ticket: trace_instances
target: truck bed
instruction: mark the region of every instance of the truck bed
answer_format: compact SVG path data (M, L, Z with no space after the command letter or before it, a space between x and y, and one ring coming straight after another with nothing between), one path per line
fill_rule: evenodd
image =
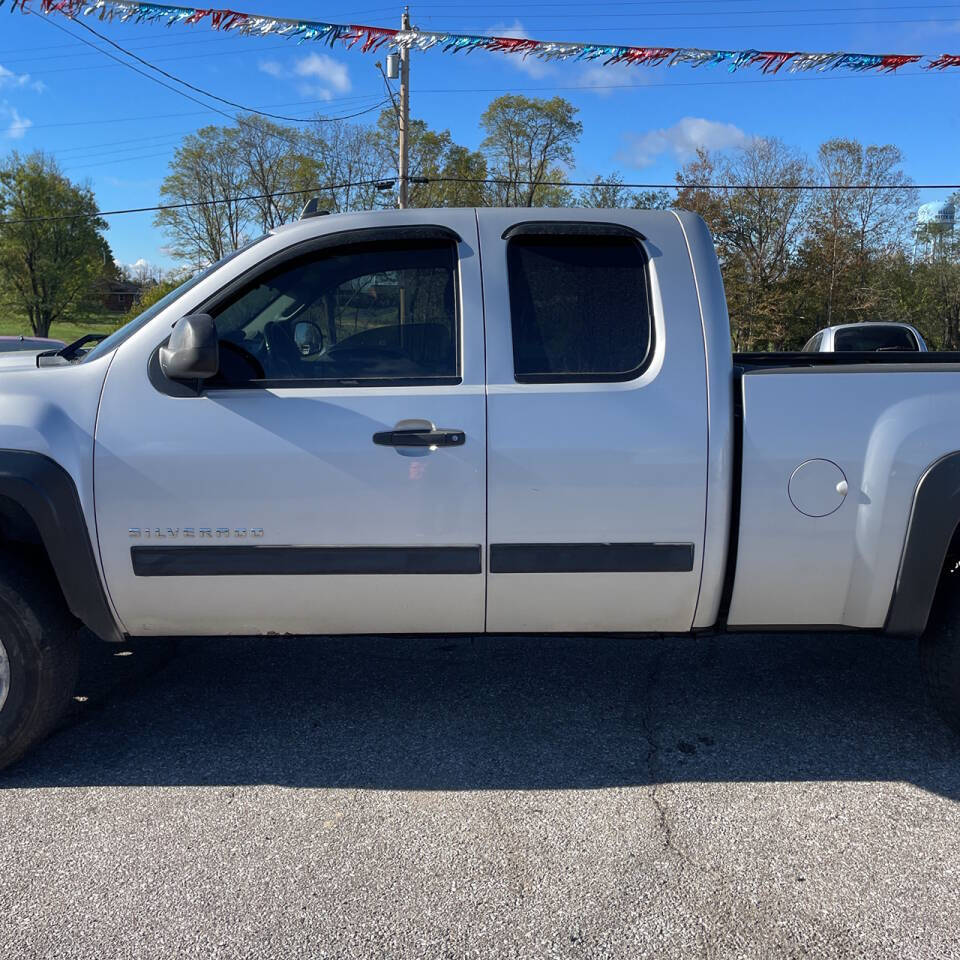
M731 628L782 626L788 628L883 629L895 583L915 491L922 475L945 451L960 447L960 353L734 353L734 471L730 558L721 616ZM811 470L822 475L813 488L816 497L828 497L838 480L847 484L847 494L821 511L797 503L794 477Z

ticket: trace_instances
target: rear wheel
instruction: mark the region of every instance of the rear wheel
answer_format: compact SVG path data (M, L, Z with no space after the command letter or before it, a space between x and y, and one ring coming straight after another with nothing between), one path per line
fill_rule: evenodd
M944 574L939 587L927 628L920 642L921 659L927 690L934 705L941 716L956 733L960 734L960 565L955 565Z
M0 557L0 770L16 761L33 745L50 733L70 700L75 684L78 660L76 639L77 623L66 608L52 571L42 565L35 567L25 565L22 557L9 555Z

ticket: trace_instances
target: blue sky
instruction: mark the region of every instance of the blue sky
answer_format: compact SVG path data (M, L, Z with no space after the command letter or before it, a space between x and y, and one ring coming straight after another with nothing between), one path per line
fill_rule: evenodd
M412 113L471 147L480 144L479 117L489 100L505 92L568 97L578 108L585 128L572 177L585 180L617 168L628 181L667 182L698 143L715 148L731 147L753 135L774 135L812 154L823 139L847 135L868 143L896 143L907 154L907 170L917 182L960 183L960 68L943 74L908 66L895 76L784 73L769 78L752 69L732 76L721 68L648 68L576 63L549 64L480 51L465 57L432 52L413 54ZM182 136L206 124L229 121L109 60L56 27L95 39L61 16L25 16L0 8L0 151L42 149L54 154L72 179L89 181L103 210L154 204L171 154ZM960 2L909 3L904 0L646 0L585 3L537 0L479 6L427 1L411 5L412 22L421 28L627 44L885 53L960 53ZM211 32L207 27L108 24L89 21L96 29L163 68L214 93L254 107L302 117L319 110L335 117L365 109L384 97L374 55L272 37L248 38ZM237 1L241 10L272 15L398 26L401 8L367 0L352 3ZM110 218L109 239L118 262L171 264L150 214ZM927 191L922 199L937 199L947 191Z

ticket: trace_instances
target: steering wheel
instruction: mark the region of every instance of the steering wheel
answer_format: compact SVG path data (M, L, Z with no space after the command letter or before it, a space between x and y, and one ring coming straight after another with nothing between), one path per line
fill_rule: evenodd
M263 328L264 343L271 367L270 374L280 374L284 377L297 378L302 374L300 352L287 326L281 322L272 321Z

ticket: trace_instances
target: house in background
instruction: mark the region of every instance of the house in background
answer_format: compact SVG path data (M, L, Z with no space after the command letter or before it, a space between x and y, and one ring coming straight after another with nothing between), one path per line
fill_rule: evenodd
M126 313L132 308L146 289L155 283L151 280L141 282L136 280L118 279L103 280L103 287L100 297L103 307L108 311L120 313Z

